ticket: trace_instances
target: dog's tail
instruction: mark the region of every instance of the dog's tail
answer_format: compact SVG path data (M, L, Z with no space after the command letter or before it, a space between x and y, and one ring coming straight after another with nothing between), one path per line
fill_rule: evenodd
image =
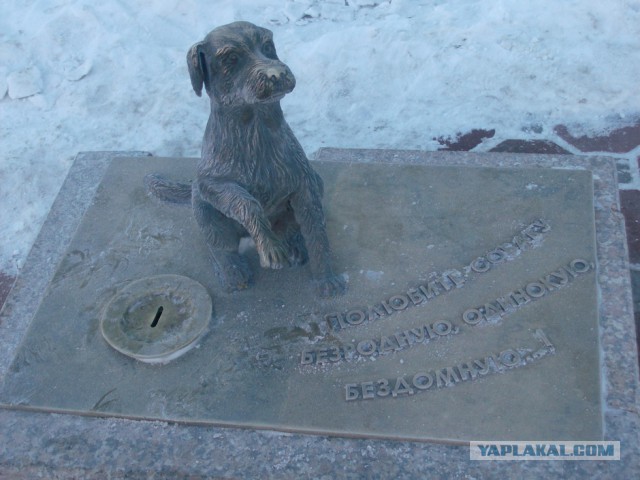
M190 183L184 183L172 182L157 174L150 174L145 176L144 181L145 187L148 193L164 201L181 204L186 204L191 202L192 187Z

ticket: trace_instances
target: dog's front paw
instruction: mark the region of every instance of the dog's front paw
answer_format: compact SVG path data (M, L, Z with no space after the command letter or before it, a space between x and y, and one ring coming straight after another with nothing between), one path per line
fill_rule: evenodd
M333 275L316 281L316 291L318 295L322 298L329 298L339 296L344 294L346 290L346 284L344 278L340 275Z
M256 245L260 259L260 263L263 268L280 269L289 265L289 250L286 245L277 239L272 239Z

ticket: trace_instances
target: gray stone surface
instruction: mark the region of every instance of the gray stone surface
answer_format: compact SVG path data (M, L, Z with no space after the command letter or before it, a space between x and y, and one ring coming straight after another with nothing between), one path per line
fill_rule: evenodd
M573 168L592 170L594 177L598 275L600 294L600 325L599 332L602 360L604 439L622 441L622 462L539 462L533 463L469 462L467 447L374 440L357 440L192 426L129 420L93 419L74 416L2 410L0 416L3 445L0 451L0 472L19 478L42 474L47 476L97 478L172 478L189 475L193 478L238 477L276 477L280 478L319 477L382 477L413 478L428 475L434 478L483 478L496 475L535 478L551 475L576 478L587 475L597 478L632 477L638 474L637 354L635 350L628 273L625 269L626 254L621 216L618 212L614 164L607 159L518 155L439 154L404 152L324 150L318 155L322 160L489 166L515 166ZM64 232L60 207L73 204L81 208L91 197L91 185L81 187L71 180L65 186L0 318L0 333L3 340L2 373L6 373L46 285L65 250L65 240L56 248L53 232ZM69 177L81 180L80 171L98 172L110 159L98 155L79 157ZM38 289L38 278L44 272L45 280ZM69 240L75 227L71 226L64 239Z
M327 230L334 250L335 266L350 281L348 294L330 301L318 300L310 286L308 268L271 271L258 268L256 251L246 252L256 270L256 284L247 291L229 294L217 285L203 243L188 208L160 202L143 194L143 179L149 172L160 171L167 177L181 179L196 167L193 159L114 159L66 253L0 391L0 402L25 408L163 420L173 420L355 436L466 442L475 438L511 440L562 438L570 441L602 438L598 347L592 174L585 170L521 169L315 162L326 183ZM166 367L144 367L106 347L102 335L119 351L146 361L165 361L161 351L183 350L209 321L188 322L201 294L185 289L192 277L214 297L216 312L209 331L195 351ZM165 284L151 297L146 279L165 279L178 272L174 287ZM177 320L176 301L185 308L183 322ZM155 325L155 315L164 303L166 312Z

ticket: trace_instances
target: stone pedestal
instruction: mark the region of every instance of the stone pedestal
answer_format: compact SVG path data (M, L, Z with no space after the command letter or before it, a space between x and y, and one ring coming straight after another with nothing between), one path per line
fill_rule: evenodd
M323 149L313 165L325 181L325 212L337 270L344 275L349 287L346 296L324 302L314 296L307 267L277 271L260 270L252 245L242 247L256 271L255 284L247 291L228 295L217 286L204 244L187 207L164 204L145 195L141 180L146 173L161 172L175 179L190 179L195 161L110 152L79 155L3 311L0 326L2 342L0 401L5 452L0 457L0 470L42 472L136 474L154 470L168 475L275 476L340 473L417 476L449 471L452 459L469 472L504 474L503 462L469 462L466 442L474 440L619 440L623 446L621 462L580 462L581 472L626 474L637 471L637 358L622 217L619 213L614 162L595 157ZM115 296L140 279L169 274L191 278L206 288L214 305L209 326L192 349L165 364L149 365L114 349L101 335L100 320ZM557 473L560 462L521 463L515 466L542 474ZM162 327L162 311L154 305L149 328ZM104 458L91 456L91 448L104 452ZM277 470L278 461L288 465L286 472Z

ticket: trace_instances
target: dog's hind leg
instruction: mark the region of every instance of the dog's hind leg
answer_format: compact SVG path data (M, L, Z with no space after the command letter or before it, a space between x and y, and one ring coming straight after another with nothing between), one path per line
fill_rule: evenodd
M248 288L252 279L252 273L247 261L238 251L240 238L247 234L239 224L212 207L209 203L194 195L193 202L193 208L195 219L203 233L214 263L215 272L222 286L228 291L234 291Z
M272 230L284 243L288 249L289 253L289 260L292 265L304 265L308 260L308 254L300 227L296 221L293 210L288 203L286 210L272 222Z
M331 265L331 253L326 228L326 224L321 202L322 194L322 185L318 176L316 182L310 182L307 188L301 189L292 196L290 202L308 250L310 266L313 274L317 293L324 298L333 297L344 293L346 286L342 277L334 274Z

